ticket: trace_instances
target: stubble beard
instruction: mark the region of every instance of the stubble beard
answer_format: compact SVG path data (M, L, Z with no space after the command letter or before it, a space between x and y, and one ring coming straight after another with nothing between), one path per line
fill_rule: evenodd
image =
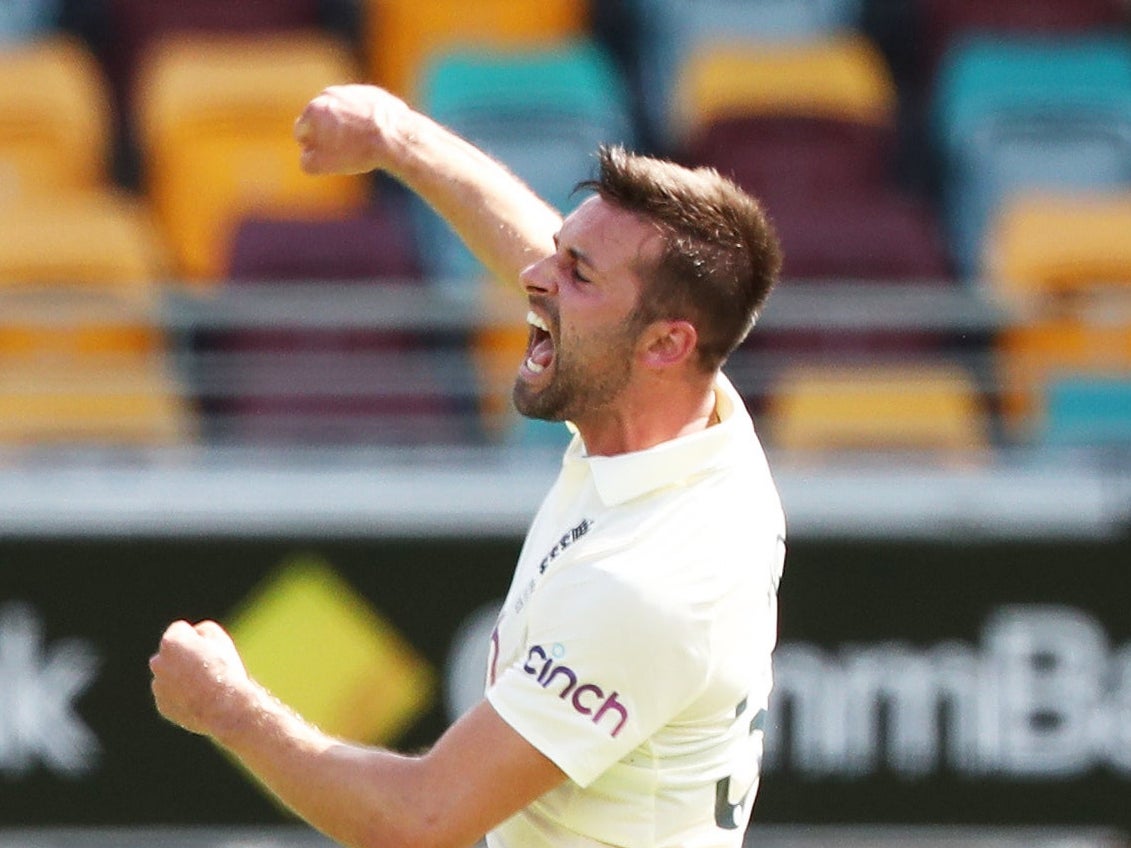
M512 393L513 402L518 412L528 418L547 421L580 421L611 406L620 395L630 380L637 329L630 322L608 337L588 340L585 344L589 348L600 347L604 350L600 356L584 362L565 354L565 344L559 340L559 348L555 352L554 372L549 384L540 390L534 391L521 378L515 381ZM573 344L570 349L579 349L581 344Z

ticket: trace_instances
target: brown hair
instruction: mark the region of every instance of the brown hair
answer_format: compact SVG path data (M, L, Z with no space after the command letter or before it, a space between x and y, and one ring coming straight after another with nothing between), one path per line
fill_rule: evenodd
M687 168L668 161L631 153L619 146L602 146L598 153L599 177L579 183L578 189L592 189L610 203L656 222L666 244L659 260L651 268L638 269L648 288L642 293L637 315L644 323L661 319L685 319L697 327L699 364L706 370L717 369L748 334L780 272L781 252L775 232L758 202L734 183L711 168Z

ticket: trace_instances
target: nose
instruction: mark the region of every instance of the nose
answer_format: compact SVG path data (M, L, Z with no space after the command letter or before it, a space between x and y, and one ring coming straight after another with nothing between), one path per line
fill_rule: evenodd
M557 293L557 285L554 273L554 257L551 255L536 261L525 267L519 275L524 288L528 294L547 295Z

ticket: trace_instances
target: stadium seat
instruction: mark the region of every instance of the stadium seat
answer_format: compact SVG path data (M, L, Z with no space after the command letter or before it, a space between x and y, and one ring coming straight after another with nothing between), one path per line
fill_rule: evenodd
M26 44L10 45L0 51L0 205L25 198L103 187L108 184L112 126L108 89L95 58L80 42L62 36Z
M821 117L770 114L751 115L717 120L701 128L683 150L680 159L690 165L707 165L730 177L758 198L772 211L781 205L819 199L828 194L857 194L889 187L894 179L892 165L896 134L891 126Z
M0 49L10 48L11 45L24 44L55 33L60 21L60 0L0 0Z
M975 380L963 367L949 363L930 363L849 366L793 366L776 376L762 421L770 445L781 449L822 453L841 450L876 452L908 452L954 456L990 446L989 418Z
M769 207L784 251L782 275L786 279L847 279L882 282L948 283L953 277L943 231L932 207L922 200L890 188L873 188L856 193L848 191L799 196L792 202L780 202Z
M374 340L374 333L354 332L352 343L341 330L328 339L307 331L288 334L285 328L266 336L246 331L224 348L212 347L209 352L199 403L206 420L209 439L219 443L332 445L337 444L402 445L465 444L478 438L479 429L474 396L465 372L462 349L453 354L439 349L408 349ZM293 344L299 339L306 349Z
M1047 115L1069 111L1124 117L1128 114L1131 78L1131 48L1126 38L1115 36L1068 36L1054 39L1011 37L981 37L968 39L949 50L939 71L931 109L934 131L940 144L949 151L974 136L987 119L1004 116Z
M180 388L163 357L154 356L146 358L87 358L82 360L39 358L13 360L4 356L0 370L0 444L29 447L48 445L79 445L88 447L181 445L194 438L194 419Z
M1002 201L1012 193L1033 188L1068 190L1118 190L1131 185L1131 49L1125 39L1092 37L1050 41L1010 40L965 42L952 51L940 72L934 107L934 131L943 158L945 215L952 249L961 275L971 277L978 271L987 228Z
M132 196L107 191L68 195L58 198L31 200L22 203L0 205L0 288L29 283L47 283L83 289L98 285L119 289L146 290L167 274L168 266L163 243L147 205Z
M754 49L740 42L703 43L690 52L676 71L668 129L671 138L686 140L693 137L702 127L721 120L752 115L798 116L894 127L897 107L895 83L882 55L868 39L861 36L846 36L795 43L763 44Z
M1047 407L1047 388L1061 378L1124 378L1131 370L1131 321L1117 313L1111 314L1101 306L1097 310L1037 319L1006 328L999 333L994 343L997 373L996 383L1000 386L1003 419L1010 435L1019 442L1027 442L1039 436L1045 425L1042 416Z
M1127 21L1126 7L1122 0L993 0L921 0L916 4L919 21L918 53L920 58L920 75L925 82L933 78L939 62L949 47L969 37L981 35L1009 36L1024 35L1039 35L1053 38L1081 34L1118 31Z
M466 359L466 334L442 330L321 325L303 320L308 316L301 306L266 325L253 323L201 328L194 335L194 346L206 366L199 399L209 423L209 437L222 442L292 444L421 444L466 442L477 434L473 380ZM400 206L385 202L351 217L320 220L247 219L237 229L225 284L217 293L256 297L277 306L286 284L348 285L352 287L421 286L421 279L415 243Z
M540 0L536 2L515 2L511 0L482 0L476 3L448 0L421 3L416 0L364 0L365 42L370 74L374 81L417 104L426 66L442 55L456 50L477 49L495 53L544 49L562 41L587 35L589 21L587 0Z
M632 146L634 136L628 95L622 77L602 49L584 38L552 49L498 54L479 50L447 53L430 66L421 92L424 110L504 163L547 201L564 212L574 205L573 189L578 181L592 175L598 144L619 142ZM429 246L422 258L426 274L437 280L481 277L483 270L443 221L418 201L414 207L419 228L418 242Z
M191 414L165 362L169 343L158 319L157 281L164 279L167 269L160 240L144 205L133 198L109 194L83 194L0 207L0 442L27 444L70 442L92 445L168 443L191 437Z
M127 116L134 113L133 91L135 79L149 51L169 37L191 35L206 37L219 35L240 36L270 36L302 30L310 31L319 28L321 0L271 0L267 2L231 2L227 0L178 0L171 2L148 0L103 0L103 25L112 36L111 46L106 51L106 67L119 101L119 107Z
M232 240L226 271L228 280L294 281L311 280L358 281L370 283L386 278L415 279L421 276L419 249L404 213L403 205L378 204L364 211L343 217L320 219L299 219L252 217L240 221Z
M1045 445L1071 447L1114 447L1131 448L1131 375L1125 374L1120 376L1098 377L1063 377L1055 380L1046 388L1045 415L1040 442Z
M1011 298L1039 306L1044 302L1067 298L1075 299L1117 290L1131 295L1131 191L1116 195L1096 194L1060 195L1043 192L1024 193L1010 198L1000 212L987 240L983 277Z
M663 146L675 145L679 140L671 134L673 100L680 70L697 51L718 46L753 47L755 54L768 45L820 41L855 31L861 19L862 0L638 0L636 7L639 88L644 98L643 106L650 134Z
M978 273L993 223L1003 206L1015 194L1038 190L1067 193L1111 193L1131 190L1131 120L1120 119L1120 123L1083 112L1066 111L1057 115L1008 118L987 122L970 142L951 155L944 195L948 238L958 266L964 276L971 277Z
M365 44L373 80L412 102L419 104L425 77L432 63L451 52L478 51L497 54L543 50L588 34L589 0L543 0L533 3L493 0L471 3L449 0L421 3L414 0L364 0Z
M369 184L362 176L311 177L301 172L297 146L292 139L293 122L309 99L328 85L350 81L356 72L347 48L334 39L318 35L265 38L206 37L165 40L150 52L138 76L138 121L149 194L173 251L177 273L204 286L221 278L238 221L250 215L283 215L302 218L336 216L363 207L369 195Z

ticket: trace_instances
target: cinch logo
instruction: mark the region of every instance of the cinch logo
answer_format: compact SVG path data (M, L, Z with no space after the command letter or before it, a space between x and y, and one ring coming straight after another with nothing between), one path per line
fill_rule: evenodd
M607 695L601 687L593 683L579 683L577 673L567 666L556 662L556 658L565 653L559 644L550 652L538 644L530 648L523 670L535 678L542 688L548 689L553 685L560 685L559 698L569 702L575 711L585 716L592 716L592 723L598 726L607 715L612 715L614 720L619 719L611 731L611 736L615 738L622 730L628 719L628 710L618 699L618 692L614 691Z

